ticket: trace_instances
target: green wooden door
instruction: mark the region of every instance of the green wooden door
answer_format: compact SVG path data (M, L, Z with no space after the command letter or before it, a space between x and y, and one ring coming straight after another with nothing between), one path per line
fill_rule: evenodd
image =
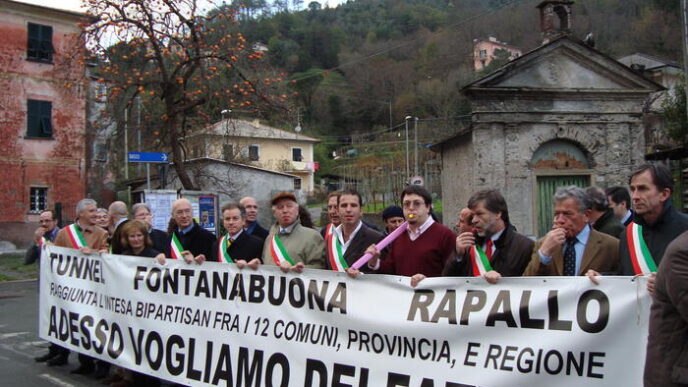
M537 233L539 237L543 236L552 228L553 216L554 212L553 209L554 205L553 198L555 192L558 187L573 185L584 188L590 185L590 177L586 175L574 175L570 176L537 176L537 220L538 224Z

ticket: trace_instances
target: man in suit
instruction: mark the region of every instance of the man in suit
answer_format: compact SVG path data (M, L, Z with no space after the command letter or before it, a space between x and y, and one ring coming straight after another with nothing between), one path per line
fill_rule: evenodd
M122 254L123 248L121 241L121 226L127 222L128 222L128 211L126 203L119 201L114 201L108 208L108 213L110 221L110 249L112 254Z
M559 187L554 196L554 210L553 229L547 233L545 237L536 242L531 260L524 272L523 276L565 276L588 275L592 272L611 272L617 269L619 262L618 250L619 246L618 239L592 229L589 225L589 216L592 204L591 200L584 190L575 186Z
M201 263L212 256L212 247L216 240L215 235L199 226L193 219L193 210L190 201L184 197L173 202L172 209L172 216L176 226L169 235L165 252L165 256L177 259L183 259L188 263L192 262Z
M661 261L667 247L674 239L688 229L688 216L679 212L673 207L671 197L673 190L673 179L669 168L661 164L645 164L633 172L628 180L635 212L632 222L621 235L621 241L619 249L620 263L618 274L623 275L648 275L648 290L651 295L654 291L655 275L651 266L659 267ZM639 242L643 242L647 249L642 249Z
M223 226L227 231L226 235L222 237L213 245L212 260L217 260L218 262L235 263L241 268L247 264L255 268L261 262L261 258L263 246L263 240L246 232L243 228L246 216L246 210L238 204L230 203L223 206L221 210Z
M42 245L48 242L53 242L55 239L59 230L57 226L57 221L52 210L43 210L39 216L39 222L40 226L34 231L34 244L26 251L24 264L28 265L38 261L40 266L40 258Z
M382 234L370 228L362 222L362 199L360 194L354 190L343 190L338 197L338 213L341 223L335 229L331 236L325 241L328 259L327 263L327 267L332 270L339 271L344 271L363 255L369 246L378 242L383 238ZM367 265L363 265L362 271L368 271Z
M609 206L612 210L615 216L623 225L625 227L633 221L633 212L631 209L631 199L627 188L619 186L609 187L605 192L608 198Z
M264 228L259 224L258 220L258 207L256 199L252 197L247 196L240 199L239 204L245 208L246 214L244 228L247 233L255 236L264 241L268 235L268 230Z
M510 224L506 201L498 190L482 190L473 194L468 202L469 213L472 213L471 229L463 232L456 238L457 257L448 260L443 275L450 276L482 276L490 283L497 283L500 277L521 276L529 262L533 249L533 241L526 237L516 232L515 227ZM484 265L479 258L483 251L490 265Z

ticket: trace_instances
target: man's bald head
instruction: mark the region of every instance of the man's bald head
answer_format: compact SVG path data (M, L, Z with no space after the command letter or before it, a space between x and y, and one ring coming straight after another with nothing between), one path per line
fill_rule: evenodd
M192 208L191 203L188 199L182 198L181 199L175 200L172 205L172 215L178 228L183 229L193 224L193 212Z
M111 219L115 222L121 219L128 217L128 209L126 203L120 201L116 201L111 203L108 209L108 213Z
M256 221L258 216L258 208L256 199L250 196L246 196L241 199L238 203L245 209L246 213L245 222L246 222L245 227Z

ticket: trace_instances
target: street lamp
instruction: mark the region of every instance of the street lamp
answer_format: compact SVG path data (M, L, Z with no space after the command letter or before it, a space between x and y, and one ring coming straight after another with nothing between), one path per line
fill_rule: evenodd
M418 117L414 117L414 176L418 176L419 172L418 169L418 144L417 131L418 121L419 121Z

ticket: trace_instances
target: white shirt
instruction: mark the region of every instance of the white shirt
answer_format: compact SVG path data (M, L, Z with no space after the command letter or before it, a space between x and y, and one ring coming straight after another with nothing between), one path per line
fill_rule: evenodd
M411 228L407 226L407 231L409 236L409 240L414 241L419 238L421 234L427 230L434 222L434 219L430 216L428 216L428 219L415 231L411 230Z
M627 211L626 215L619 221L624 225L628 219L632 216L632 212L631 211Z
M228 235L231 240L235 241L240 236L243 231L244 230L240 230L237 234L233 235Z
M354 231L353 231L349 237L348 241L344 242L343 231L343 224L341 224L335 228L335 232L340 243L341 243L342 249L342 254L345 254L346 251L351 242L354 238L357 233L361 228L363 223L359 220L358 224Z

